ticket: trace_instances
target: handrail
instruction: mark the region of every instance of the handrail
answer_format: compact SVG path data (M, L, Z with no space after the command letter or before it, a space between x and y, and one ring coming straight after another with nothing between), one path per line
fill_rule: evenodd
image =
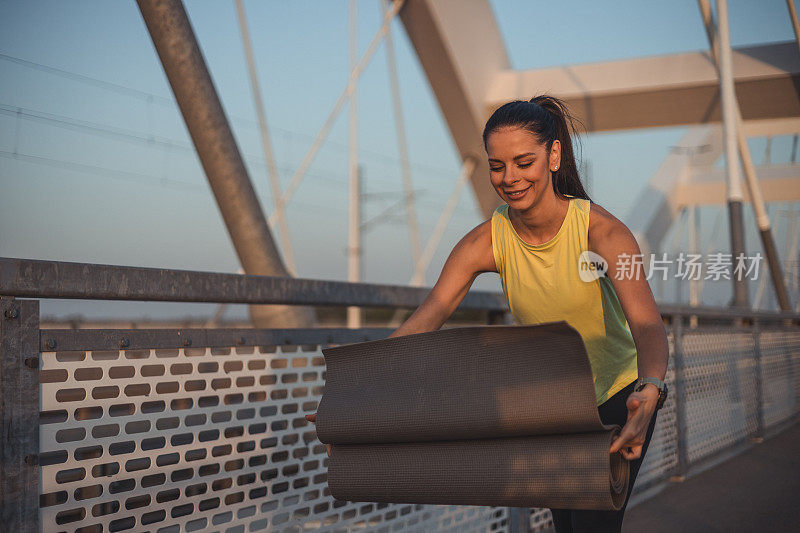
M0 258L0 295L20 297L66 299L157 301L184 302L340 306L415 308L424 300L430 289L404 286L207 272L9 258ZM800 313L731 308L661 304L658 309L663 317L688 316L710 319L746 319L762 321L787 321L800 325ZM459 306L460 310L509 311L504 294L483 291L470 291Z
M223 303L415 308L421 304L430 289L424 288L389 285L191 271L9 258L0 258L0 294L5 296L66 299L157 301ZM458 309L506 311L508 307L503 294L478 291L469 291Z
M695 316L699 318L716 319L747 319L763 321L785 321L800 322L800 314L791 312L775 311L754 310L746 308L726 307L694 306L667 304L662 304L658 306L660 314L665 317L682 316L684 317Z

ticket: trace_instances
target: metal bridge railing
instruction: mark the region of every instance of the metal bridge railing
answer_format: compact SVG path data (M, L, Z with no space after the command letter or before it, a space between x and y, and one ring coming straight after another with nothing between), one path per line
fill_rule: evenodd
M231 329L39 329L38 298L68 298L269 304L414 307L423 300L427 289L403 287L9 259L0 259L0 382L2 531L192 531L209 529L231 531L376 530L526 531L543 529L549 525L549 511L478 507L351 503L332 500L326 485L327 455L303 415L315 411L325 379L323 346L386 337L390 328ZM637 492L688 472L692 467L792 419L797 414L800 389L800 330L797 315L661 307L668 330L672 355L667 378L673 392L662 411L637 486ZM507 308L502 294L470 292L460 308L486 310L494 322ZM689 329L684 322L693 315L701 325Z

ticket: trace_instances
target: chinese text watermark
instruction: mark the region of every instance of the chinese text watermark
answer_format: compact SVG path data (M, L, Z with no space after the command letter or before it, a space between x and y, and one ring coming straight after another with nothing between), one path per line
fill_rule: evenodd
M587 283L605 276L620 280L640 279L643 275L647 280L656 279L675 279L696 281L703 280L717 281L722 280L757 280L763 258L759 252L752 256L741 253L734 258L732 254L718 252L705 255L680 252L678 255L670 257L667 253L649 254L649 261L645 261L645 254L619 254L610 275L608 262L596 253L587 251L580 254L578 267L580 278Z

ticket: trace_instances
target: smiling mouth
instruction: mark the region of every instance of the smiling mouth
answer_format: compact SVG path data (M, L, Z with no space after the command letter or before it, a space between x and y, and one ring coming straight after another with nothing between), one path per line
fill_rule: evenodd
M522 190L510 192L511 191L504 191L507 197L511 199L517 199L521 198L532 185L529 185L528 187Z

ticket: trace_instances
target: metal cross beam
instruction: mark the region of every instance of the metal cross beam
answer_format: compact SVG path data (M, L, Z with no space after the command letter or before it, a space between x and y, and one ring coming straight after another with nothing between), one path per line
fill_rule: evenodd
M470 178L482 214L488 217L499 202L486 177L485 155L481 139L483 125L491 112L504 102L515 99L527 99L546 91L564 99L590 131L600 131L717 122L721 120L717 70L709 52L697 52L525 71L513 70L488 0L407 0L400 12L400 16L434 92L462 159L475 158L478 163ZM789 42L734 49L732 58L735 88L744 121L800 116L800 59L795 42Z

